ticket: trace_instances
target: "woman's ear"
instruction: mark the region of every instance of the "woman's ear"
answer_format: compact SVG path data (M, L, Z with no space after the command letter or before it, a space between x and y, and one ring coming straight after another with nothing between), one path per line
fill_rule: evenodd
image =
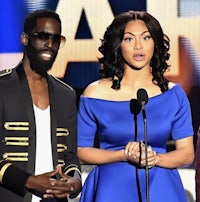
M21 42L25 47L28 43L28 38L27 34L23 32L21 35Z

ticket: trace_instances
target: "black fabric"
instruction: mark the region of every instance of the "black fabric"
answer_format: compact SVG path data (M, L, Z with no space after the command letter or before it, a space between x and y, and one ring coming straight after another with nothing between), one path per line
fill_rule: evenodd
M30 175L26 172L21 170L16 167L11 165L6 170L3 177L3 185L6 189L7 188L12 191L21 196L25 196L26 192L25 188L25 184L27 180Z
M62 198L64 199L43 199L39 202L67 202L68 201L67 198Z
M21 99L23 99L24 106L26 110L27 119L29 123L29 132L28 130L29 142L28 153L31 154L31 158L29 158L27 165L27 172L33 174L35 169L35 162L34 164L35 158L36 144L36 140L35 136L36 132L35 120L33 107L32 104L32 99L28 85L28 83L23 67L21 63L16 70L17 74L19 78L20 86L23 92L23 95Z

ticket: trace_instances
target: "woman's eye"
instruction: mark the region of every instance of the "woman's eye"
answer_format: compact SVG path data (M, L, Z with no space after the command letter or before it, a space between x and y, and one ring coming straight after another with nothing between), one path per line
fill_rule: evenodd
M147 35L149 36L144 36L144 38L142 39L147 40L151 39L151 36Z
M124 41L128 41L129 42L133 40L134 39L130 37L126 37L125 39L124 37Z

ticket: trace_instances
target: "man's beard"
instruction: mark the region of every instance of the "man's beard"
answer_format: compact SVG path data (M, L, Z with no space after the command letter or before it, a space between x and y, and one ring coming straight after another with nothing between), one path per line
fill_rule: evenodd
M44 76L47 74L48 70L50 70L56 58L57 54L58 53L52 52L54 53L50 60L43 60L40 56L39 58L39 54L41 51L45 51L47 48L44 50L38 50L35 48L30 44L26 46L26 52L30 62L31 69L35 71L37 73ZM51 52L53 51L51 50L50 50ZM49 52L49 49L48 50Z

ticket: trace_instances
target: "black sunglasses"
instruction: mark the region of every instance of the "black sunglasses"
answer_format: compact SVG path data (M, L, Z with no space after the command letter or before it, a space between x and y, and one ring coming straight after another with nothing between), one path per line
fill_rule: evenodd
M52 40L54 45L57 46L59 46L61 48L65 45L65 41L66 41L65 37L59 34L53 34L46 32L35 32L35 33L28 35L28 36L32 38L35 44L40 45L47 43L50 39Z

